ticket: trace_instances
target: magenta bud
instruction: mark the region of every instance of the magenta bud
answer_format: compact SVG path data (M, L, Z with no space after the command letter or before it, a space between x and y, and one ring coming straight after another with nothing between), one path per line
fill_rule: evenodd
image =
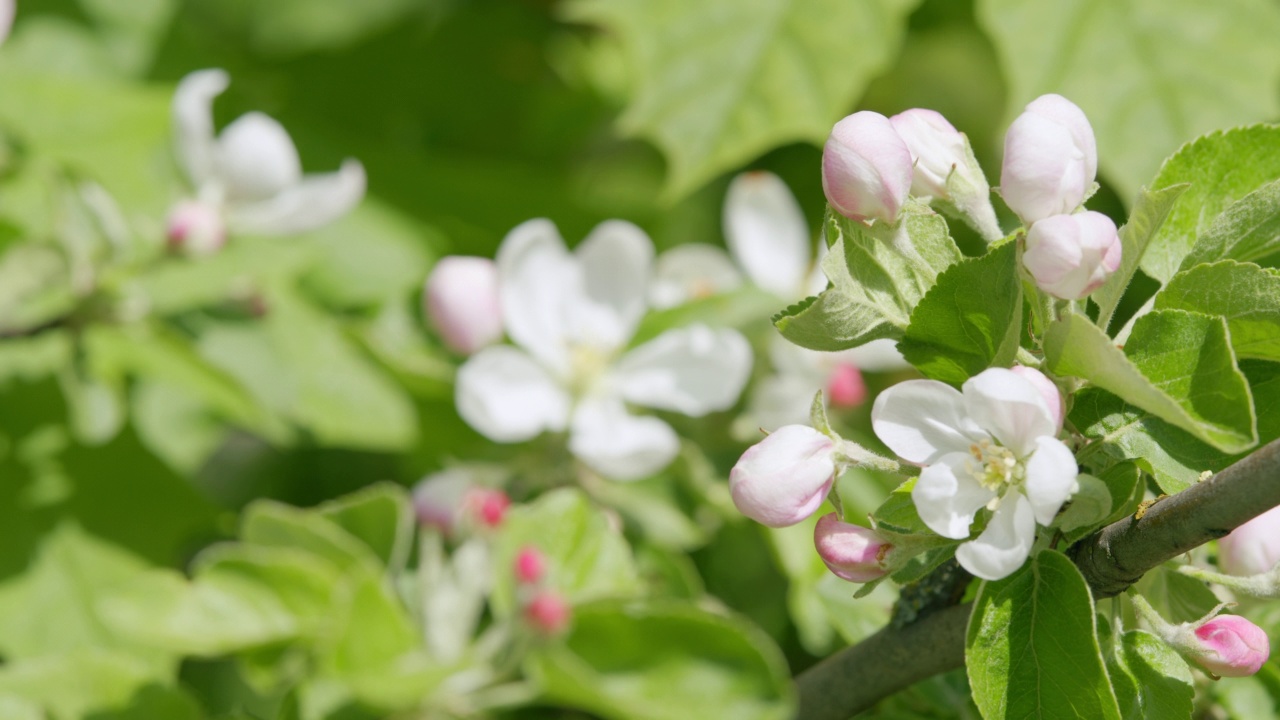
M1280 507L1269 510L1240 526L1226 536L1218 540L1219 564L1224 573L1240 576L1250 576L1270 572L1280 561Z
M1048 94L1033 100L1009 128L1005 140L1000 192L1010 208L1028 225L1054 215L1072 213L1083 201L1095 179L1097 166L1096 142L1088 119L1080 108L1060 95Z
M1270 649L1269 640L1265 632L1252 622L1238 615L1220 615L1202 623L1192 631L1180 635L1175 645L1209 672L1221 677L1240 677L1252 675L1258 672L1269 657Z
M527 545L519 550L514 563L514 572L518 582L522 584L529 585L538 583L545 574L547 562L545 556L537 549Z
M851 582L864 583L883 577L886 573L883 563L885 556L892 547L873 530L840 521L836 513L830 513L821 517L815 527L814 538L816 550L826 566L838 577Z
M808 426L789 425L780 428L746 451L730 472L730 492L735 505L744 515L770 527L783 527L793 525L812 515L824 501L835 479L835 444L832 439Z
M1012 372L1028 381L1038 390L1056 423L1057 431L1061 431L1065 418L1065 408L1061 392L1055 384L1046 376L1038 370L1033 368L1019 365L1011 368Z
M565 599L557 593L547 590L539 591L524 607L523 616L527 624L542 635L552 636L562 634L568 627L572 613L571 607Z
M174 206L167 219L167 240L170 247L194 256L206 256L217 252L226 243L226 234L224 222L218 210L196 200L184 200Z
M876 219L890 224L894 223L911 189L913 172L911 153L886 116L868 110L849 115L835 124L824 146L822 164L822 184L827 200L834 209L849 218L862 221Z
M1106 216L1097 212L1090 211L1069 215L1056 215L1040 220L1032 225L1026 235L1026 249L1022 261L1040 289L1057 298L1071 300L1083 298L1101 286L1121 262L1121 244L1115 224Z
M857 366L847 363L840 363L835 366L830 373L827 380L827 399L832 407L849 409L860 406L865 402L867 395L867 388L861 373Z
M458 468L436 473L419 482L413 491L413 505L420 525L433 528L445 535L450 535L479 527L495 528L502 523L511 500L503 491L475 485L469 473Z
M498 289L497 269L493 261L485 258L460 256L448 256L440 260L433 269L426 283L424 296L426 313L449 347L460 354L469 355L500 339L503 334L503 322Z

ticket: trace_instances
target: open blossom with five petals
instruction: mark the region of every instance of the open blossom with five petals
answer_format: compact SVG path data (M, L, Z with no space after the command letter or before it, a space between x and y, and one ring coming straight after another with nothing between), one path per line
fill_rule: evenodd
M507 234L496 256L503 319L509 337L520 347L497 345L482 349L458 370L455 402L464 421L496 442L522 442L547 431L568 431L570 452L603 476L621 480L641 478L665 467L678 454L678 439L673 429L660 419L631 414L628 404L698 416L727 409L736 402L749 376L752 359L749 345L739 332L697 325L669 330L635 348L625 350L644 314L653 250L652 242L638 227L622 221L603 222L571 253L551 222L541 219L525 222Z
M193 71L181 81L174 96L173 111L178 159L195 190L194 197L178 203L169 216L169 242L196 254L211 253L222 246L227 232L269 235L287 235L318 228L342 216L362 200L367 182L362 164L348 158L336 172L303 176L296 148L286 130L275 120L259 112L246 113L215 135L211 110L212 102L229 84L228 74L220 69Z
M968 539L976 514L985 507L994 511L983 533L957 548L956 558L963 567L977 577L990 580L1002 579L1022 566L1031 550L1037 524L1049 526L1064 502L1077 490L1077 466L1072 452L1056 437L1057 417L1036 385L1010 370L993 367L968 380L959 391L941 382L915 379L891 387L878 397L871 413L874 433L902 459L924 466L911 494L923 523L941 536L954 539Z

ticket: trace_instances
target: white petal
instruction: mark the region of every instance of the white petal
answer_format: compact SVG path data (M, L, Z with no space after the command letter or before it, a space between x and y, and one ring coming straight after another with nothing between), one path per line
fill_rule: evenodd
M988 580L999 580L1013 573L1023 565L1029 555L1034 539L1035 521L1030 503L1019 493L1011 491L1003 498L985 530L974 540L963 544L956 550L956 558L960 565L976 577Z
M695 325L664 332L656 338L630 351L617 363L613 385L628 402L653 408L678 412L695 417L729 408L737 401L750 374L752 359L751 349L745 338L735 330Z
M724 250L711 244L693 243L672 248L657 256L649 292L650 303L654 308L663 309L677 306L693 300L713 296L739 287L742 282L741 275Z
M547 366L562 375L569 372L568 323L567 307L581 296L580 268L568 252L554 224L544 219L534 219L521 224L507 234L496 254L503 317L509 336Z
M599 224L575 251L581 267L584 299L571 307L575 318L574 337L580 342L598 348L616 348L627 344L646 309L646 297L654 252L652 242L644 232L634 225L625 221L613 220Z
M297 183L301 177L301 166L296 149L286 130L275 120L260 112L250 112L240 117L225 128L218 138L214 163L218 177L225 185L228 199L235 201L263 200L274 196Z
M1041 437L1036 440L1036 450L1027 462L1025 488L1028 500L1034 510L1036 520L1040 525L1049 526L1065 501L1079 489L1077 478L1079 471L1074 455L1066 445L1053 437Z
M668 465L678 453L679 441L675 433L667 424L656 418L630 415L620 402L610 398L595 398L584 402L574 411L569 445L572 453L603 476L617 480L635 480L655 473Z
M967 470L972 460L970 454L957 452L945 455L938 461L923 469L912 491L912 499L921 518L928 527L941 536L954 539L966 539L969 535L969 530L976 512L996 497L995 493L979 484Z
M229 75L219 68L191 72L181 80L174 94L172 112L175 134L176 155L193 185L199 186L209 182L213 176L214 155L216 147L211 106L214 98L223 92L229 84Z
M267 235L287 235L308 231L330 223L350 211L363 199L366 187L366 175L361 162L348 158L336 172L308 175L273 197L260 201L232 206L228 213L228 222L239 232Z
M523 352L509 346L494 346L483 350L464 363L457 373L455 398L458 412L467 423L491 440L507 443L528 440L547 430L556 431L563 429L567 423L570 406L569 397L544 369Z
M909 462L927 464L935 462L946 453L967 452L970 445L987 437L986 433L966 415L964 398L960 392L941 382L930 380L909 380L888 388L877 397L872 410L872 423L875 434L896 454Z
M864 372L891 372L905 369L911 367L897 348L897 341L887 338L874 340L857 347L837 353L840 359L851 363Z
M772 173L758 171L738 175L730 185L724 207L724 232L731 253L756 285L785 299L792 299L802 292L810 262L812 241L809 229L800 206L784 182Z
M1053 437L1056 433L1056 418L1047 406L1043 396L1032 382L1005 368L990 368L965 382L962 387L967 413L979 425L1020 458L1026 458L1036 447L1036 439L1043 436Z

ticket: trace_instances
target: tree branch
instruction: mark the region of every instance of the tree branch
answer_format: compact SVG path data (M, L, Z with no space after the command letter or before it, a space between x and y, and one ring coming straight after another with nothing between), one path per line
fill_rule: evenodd
M1117 595L1157 566L1228 532L1280 503L1280 440L1275 440L1208 479L1177 494L1160 499L1139 518L1126 517L1081 540L1067 551L1089 584L1095 599ZM879 700L935 674L964 667L964 636L970 608L967 604L938 611L900 629L888 627L824 660L799 676L800 717L809 720L843 720L874 705Z

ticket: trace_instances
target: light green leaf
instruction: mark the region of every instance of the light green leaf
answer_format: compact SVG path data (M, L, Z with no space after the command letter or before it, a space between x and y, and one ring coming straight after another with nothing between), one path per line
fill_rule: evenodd
M1009 578L983 584L975 601L966 637L966 663L974 699L986 720L1005 718L1091 718L1121 720L1097 640L1093 602L1086 582L1072 562L1056 551L1043 551Z
M1208 4L1194 0L1114 0L1103 3L1081 0L1045 3L1034 0L980 0L975 13L996 47L1010 85L1008 97L1011 116L1039 94L1054 92L1073 100L1088 115L1096 134L1102 175L1119 187L1122 197L1132 197L1159 167L1160 162L1183 143L1211 130L1274 117L1279 110L1275 89L1280 76L1280 54L1274 53L1274 39L1280 32L1280 9L1268 0L1230 0ZM1171 275L1176 263L1161 275L1147 270L1159 260L1142 268L1162 280ZM1149 184L1154 190L1191 178Z
M904 357L927 377L955 384L962 383L990 366L1011 366L1019 346L1022 311L1022 287L1018 277L1016 243L1009 242L983 256L958 262L939 275L935 285L913 310L910 324L898 346Z
M907 480L892 492L889 496L872 514L877 530L904 535L914 535L925 534L929 532L919 515L911 496L916 480L912 478Z
M1192 622L1204 617L1216 607L1220 601L1206 583L1177 571L1177 563L1166 563L1144 575L1134 588L1147 599L1158 614L1171 623Z
M1154 192L1142 187L1130 213L1128 221L1119 231L1122 248L1121 265L1090 298L1100 307L1096 325L1106 330L1152 239L1159 230L1183 193L1187 190L1189 184L1176 184Z
M77 301L70 284L70 273L64 255L51 247L38 244L22 244L11 249L0 258L0 332L10 333L28 330L55 321L71 312Z
M1186 662L1164 642L1150 633L1140 630L1124 632L1119 639L1114 657L1109 658L1108 667L1112 674L1123 673L1132 680L1132 685L1117 682L1116 687L1123 716L1127 718L1191 718L1194 690L1192 677Z
M777 308L779 301L775 295L751 285L747 285L731 291L695 300L667 309L650 312L644 317L629 345L634 347L654 338L669 329L683 327L693 324L704 324L715 327L727 327L742 328L758 323Z
M381 563L371 548L346 531L335 522L317 512L300 509L269 500L258 500L244 511L241 529L241 540L251 545L300 549L313 554L344 570L361 567L372 570L381 568Z
M1231 346L1238 357L1280 361L1280 276L1251 263L1240 263L1233 260L1225 260L1209 264L1197 265L1174 276L1156 296L1154 305L1155 309L1177 309L1224 317L1228 324Z
M786 339L799 346L818 351L834 352L858 346L877 339L900 337L902 329L888 321L871 307L861 303L835 288L828 288L818 295L786 308L770 320Z
M601 602L575 608L572 633L563 642L536 649L526 662L526 670L551 700L583 709L612 720L685 720L689 718L737 720L780 720L793 717L795 701L790 676L781 653L762 631L741 619L711 613L686 604L668 601L638 603Z
M907 14L917 5L916 0L868 0L852 3L841 0L767 0L745 4L729 0L577 0L563 9L568 20L598 24L615 35L625 51L632 82L632 98L619 124L625 134L650 140L662 149L669 163L668 198L680 198L722 172L732 169L779 145L797 141L822 142L835 122L850 111L869 81L887 68L902 39Z
M1181 183L1192 183L1151 242L1141 264L1143 271L1157 280L1167 281L1176 273L1199 239L1219 222L1219 216L1239 200L1280 177L1280 125L1255 125L1210 133L1184 146L1164 163L1150 187L1157 190ZM1219 244L1240 239L1229 234L1206 246L1206 252ZM1240 117L1221 122L1225 125L1240 122ZM1214 233L1227 230L1226 225Z
M1200 264L1228 258L1240 261L1257 260L1280 251L1280 179L1264 185L1227 207L1199 237L1179 268L1185 270Z
M389 482L382 482L319 505L314 510L369 546L382 563L395 572L402 569L408 558L415 528L415 518L409 495L403 487Z
M16 696L35 703L48 710L48 720L82 720L86 718L163 718L167 720L197 720L203 716L195 701L172 686L173 678L157 677L147 664L125 653L98 649L87 650L7 663L0 667L0 696Z
M1139 318L1123 352L1084 316L1072 312L1051 325L1044 342L1047 367L1057 375L1079 376L1226 452L1244 451L1258 442L1252 400L1246 380L1236 366L1223 319L1176 310L1154 311Z
M420 293L430 265L423 238L431 238L436 234L389 206L367 197L358 207L337 221L312 232L307 240L317 258L304 279L304 286L331 304L340 307L365 307L401 301L407 296L415 296Z
M63 330L51 330L28 337L7 338L0 346L0 387L14 380L29 382L51 375L70 363L72 356L72 345L69 333Z

